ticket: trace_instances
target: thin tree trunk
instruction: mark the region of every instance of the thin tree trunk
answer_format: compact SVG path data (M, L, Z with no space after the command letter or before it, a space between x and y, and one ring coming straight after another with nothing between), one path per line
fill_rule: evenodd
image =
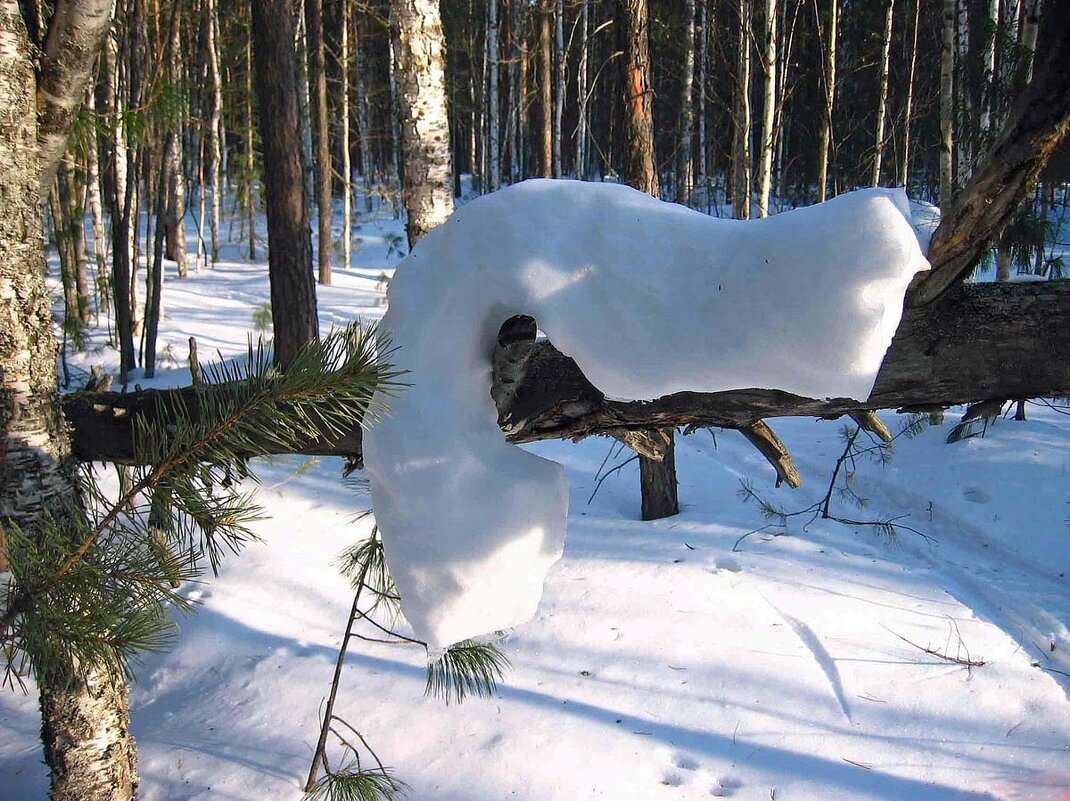
M894 8L894 0L886 0L887 5L882 42L882 52L880 72L880 83L875 136L875 151L871 181L874 186L880 185L880 180L884 142L886 111L888 91L891 43Z
M331 284L331 196L332 162L329 137L329 117L322 0L304 0L305 22L307 33L311 98L311 108L313 117L315 180L318 228L317 247L318 279L321 284Z
M96 265L96 295L98 312L107 313L110 308L110 292L109 271L107 265L107 248L101 192L101 179L98 154L99 142L98 136L94 136L86 147L86 197L89 208L93 230L93 246ZM91 115L95 115L95 92L90 90L87 94L87 106Z
M489 191L497 191L501 185L500 123L499 60L499 27L498 0L488 0L488 22L486 38L487 69L488 73L487 104L487 178Z
M221 217L222 171L222 151L221 140L223 101L222 96L222 81L219 57L219 46L216 33L217 0L205 0L204 12L205 40L206 45L210 103L207 124L209 162L208 167L208 176L211 193L211 257L213 265L219 260L219 233L222 222Z
M364 211L369 214L373 211L372 194L373 177L375 172L372 152L371 119L367 90L368 80L365 52L365 33L357 18L354 22L354 57L355 85L358 121L358 131L360 154L360 169L363 183ZM396 118L395 114L391 113L391 118Z
M290 362L302 345L318 337L318 318L313 274L310 224L301 155L301 133L292 0L253 0L253 22L255 81L257 90L268 230L268 255L275 354L276 361L284 366Z
M829 156L833 127L833 119L836 85L836 59L838 30L839 0L829 0L829 10L828 23L825 30L824 73L824 104L819 142L817 187L818 191L818 202L825 202L827 194Z
M152 258L147 259L143 370L146 378L155 377L157 335L161 312L162 288L164 277L163 262L165 239L165 219L167 212L167 187L170 180L168 165L174 158L169 151L175 147L174 140L169 135L160 162L160 170L157 181L154 213L157 220L152 241Z
M430 230L445 221L453 211L454 207L444 68L444 42L438 0L391 0L399 35L396 71L399 87L400 124L404 166L404 196L408 219L406 227L410 248Z
M188 274L186 259L186 242L184 222L185 210L185 181L183 170L182 136L184 107L176 115L173 126L166 134L169 140L163 169L168 178L165 222L166 252L167 258L175 261L178 277L185 278ZM168 79L172 87L181 91L181 97L186 93L180 89L183 77L181 32L182 28L182 4L178 3L173 14L167 62L169 75Z
M954 113L953 96L956 5L955 0L943 0L943 17L940 71L940 143L939 164L940 184L938 201L941 208L945 210L950 208L953 195L952 161L953 155L953 127Z
M350 49L349 44L351 21L351 11L349 2L343 2L341 25L340 50L339 58L341 79L339 89L340 95L341 141L343 200L342 236L343 240L343 268L348 271L351 267L352 255L352 178L349 86L350 62L349 53Z
M692 186L693 113L692 101L694 78L695 42L695 0L684 0L684 12L686 16L683 72L681 78L680 101L681 110L680 119L680 135L676 169L675 202L690 206Z
M910 182L911 129L912 106L918 51L918 33L922 0L914 0L914 9L908 74L903 116L904 120L903 143L899 172L899 182L909 190Z
M698 146L697 150L698 164L698 175L702 182L703 197L706 208L709 208L709 189L707 154L707 118L706 104L708 49L708 0L699 0L697 100L698 136Z
M578 114L575 157L575 175L581 180L586 180L588 173L588 156L587 152L588 142L588 96L589 30L589 0L581 0L579 27L580 34L579 53L579 60L577 68L577 96Z
M553 122L552 138L553 148L553 174L556 179L563 176L562 146L562 122L565 97L565 77L566 55L564 40L564 9L563 0L555 0L554 7L554 60L555 70L554 77Z
M738 79L735 107L734 134L732 154L733 172L732 213L736 219L749 219L751 208L751 108L750 97L752 0L740 0L738 37L739 41Z
M992 134L993 121L994 93L996 82L996 43L999 18L999 0L988 0L987 17L987 23L984 42L983 64L984 72L982 84L980 129L979 134L984 135Z
M772 167L776 136L775 123L777 104L777 48L778 44L777 21L777 0L766 0L765 9L765 72L763 82L764 90L761 152L759 162L759 172L758 217L768 217L772 177Z
M538 9L539 17L539 71L538 80L539 86L540 132L538 170L542 177L553 177L553 140L552 55L551 24L553 11L552 0L542 0Z
M253 81L252 28L251 16L247 33L245 52L245 97L244 101L245 123L245 151L244 166L245 202L248 232L248 257L251 262L256 260L256 219L255 156L253 106Z

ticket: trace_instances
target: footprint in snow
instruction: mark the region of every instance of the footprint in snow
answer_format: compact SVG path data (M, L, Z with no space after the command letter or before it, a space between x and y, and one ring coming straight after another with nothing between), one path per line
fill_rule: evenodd
M678 787L683 783L683 780L679 773L673 771L664 772L660 783L667 786Z
M731 557L724 557L718 559L714 571L715 572L725 571L730 572L740 572L742 568L738 560Z
M710 795L716 797L732 797L736 790L740 789L743 785L742 781L733 777L726 777L710 788Z
M696 770L699 766L699 762L688 754L678 753L673 756L673 764L680 769L689 771Z

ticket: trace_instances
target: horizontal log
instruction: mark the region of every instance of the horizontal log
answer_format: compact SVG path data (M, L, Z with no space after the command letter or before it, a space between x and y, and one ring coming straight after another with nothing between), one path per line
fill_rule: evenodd
M860 411L891 408L921 410L994 399L1046 397L1070 394L1070 280L1029 283L956 285L932 305L907 310L882 366L870 398L863 401L847 398L813 399L774 389L749 388L715 393L682 392L649 401L609 400L587 380L574 361L544 341L532 341L534 326L511 326L495 352L493 394L499 413L499 423L508 440L519 443L552 438L579 439L594 435L620 436L622 431L686 426L746 429L766 417L801 416L832 418ZM197 390L190 387L176 390L145 390L132 393L76 393L64 397L64 411L72 429L74 455L82 461L133 462L132 420L135 415L157 415L163 394L184 393L189 409L197 410ZM360 424L355 420L352 431L338 441L319 439L301 444L299 454L345 456L359 466L362 455Z

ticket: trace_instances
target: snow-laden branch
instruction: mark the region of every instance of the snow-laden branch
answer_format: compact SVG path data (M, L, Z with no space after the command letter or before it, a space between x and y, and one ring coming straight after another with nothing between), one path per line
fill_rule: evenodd
M902 314L904 293L914 274L927 268L902 191L867 190L758 221L719 220L618 185L532 180L470 203L422 240L394 275L383 325L398 348L394 356L412 386L391 403L391 415L367 432L364 444L376 518L405 615L420 639L441 646L523 622L535 613L546 573L562 552L568 494L562 468L503 441L492 397L492 357L503 320L527 313L601 391L615 398L654 399L684 391L719 392L741 387L775 387L801 396L866 399Z

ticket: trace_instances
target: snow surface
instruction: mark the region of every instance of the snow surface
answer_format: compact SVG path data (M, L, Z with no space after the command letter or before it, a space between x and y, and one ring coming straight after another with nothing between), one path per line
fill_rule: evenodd
M943 440L959 415L911 440L899 440L891 465L860 465L855 488L870 501L867 510L840 509L863 519L898 515L936 540L933 544L905 533L891 543L868 528L818 521L804 530L799 520L736 540L767 522L735 495L741 478L791 510L820 499L841 448L840 423L797 419L772 420L805 477L801 490L775 489L768 464L735 431L680 437L677 445L682 515L652 523L639 522L638 472L633 462L606 482L588 505L607 441L537 443L524 448L564 464L570 490L569 536L562 559L551 569L536 619L511 633L502 647L513 663L494 698L449 706L424 697L424 651L364 642L352 643L335 711L361 730L385 762L412 786L412 801L696 801L717 798L757 801L1065 801L1070 791L1070 530L1070 409L1029 406L1029 423L1001 420L980 437L947 446ZM147 655L130 694L144 801L299 801L352 594L334 561L342 549L368 536L372 520L353 521L368 505L341 482L342 460L291 457L256 462L267 519L255 524L262 542L223 562L219 577L180 590L200 604L167 653ZM179 282L169 264L161 329L162 371L146 388L189 384L185 339L195 334L203 353L242 358L254 308L268 300L267 266L244 261L242 245L232 245L217 268ZM397 262L389 243L404 232L400 221L364 218L353 270L334 269L333 286L317 288L322 327L383 314L382 282ZM45 799L36 690L30 680L27 693L0 691L0 801ZM103 319L85 352L68 354L76 383L91 364L119 367L116 352L103 346ZM956 653L956 628L968 653L987 664L968 671L902 641ZM893 432L900 422L894 414L881 414ZM369 623L357 633L377 636Z
M437 647L523 623L535 614L546 573L562 554L568 495L562 468L503 441L491 395L491 358L500 324L515 314L531 314L556 347L573 358L595 386L614 398L649 399L684 390L709 392L748 387L776 388L812 397L867 397L900 318L904 293L912 276L926 267L903 190L870 189L847 194L823 204L753 221L719 220L620 185L534 179L468 203L416 245L391 282L383 325L396 349L390 359L408 372L409 390L389 400L392 416L365 435L365 448L376 517L407 620L421 639Z

